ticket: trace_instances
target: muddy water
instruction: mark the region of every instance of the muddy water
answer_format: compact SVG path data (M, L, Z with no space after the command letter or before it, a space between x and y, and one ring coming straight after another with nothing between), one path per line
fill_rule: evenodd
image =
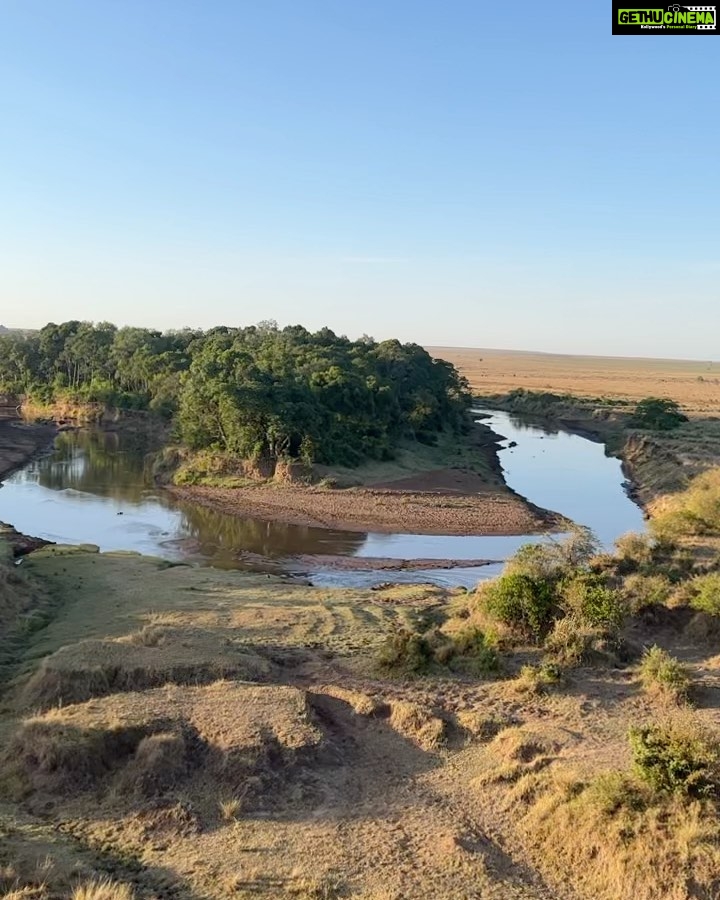
M324 554L411 559L503 560L530 537L460 537L346 532L236 517L174 499L153 485L146 467L147 447L115 433L84 431L59 434L54 452L11 476L0 490L0 520L13 524L19 531L64 543L94 543L104 550L127 550L225 567L277 570L285 557L303 554ZM503 449L500 456L508 484L538 505L560 512L581 524L591 527L606 546L627 530L643 530L642 512L625 494L619 461L605 457L602 445L574 435L525 424L502 412L492 412L484 421L516 446ZM320 570L309 573L315 583L364 585L380 581L428 581L469 586L499 570L497 565L411 572L341 571Z

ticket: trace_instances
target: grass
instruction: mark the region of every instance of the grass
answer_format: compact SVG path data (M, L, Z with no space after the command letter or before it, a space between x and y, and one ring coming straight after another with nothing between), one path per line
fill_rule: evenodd
M552 890L561 883L579 898L654 900L664 880L680 898L691 874L710 897L719 836L715 791L713 708L693 710L692 725L637 721L639 708L655 708L635 692L638 674L649 690L684 697L697 668L707 663L699 647L682 666L672 655L686 640L679 631L662 631L664 650L650 649L637 670L623 667L622 635L653 644L651 620L633 616L629 596L655 596L696 582L652 573L658 548L643 542L596 570L579 547L555 547L553 559L526 550L515 571L553 580L553 620L543 643L508 643L499 624L493 631L479 596L412 584L373 590L327 590L249 574L168 565L139 557L45 550L27 560L26 578L41 580L54 601L46 623L14 645L16 680L5 695L0 731L4 755L0 788L0 868L18 853L2 832L2 812L12 797L22 797L22 812L37 828L52 825L61 841L66 827L88 866L69 880L26 874L0 885L0 890L40 891L47 880L46 900L71 897L72 885L96 883L106 871L125 884L131 866L140 896L163 895L170 883L178 895L255 897L344 895L351 883L360 896L422 896L448 900L473 892L531 900L538 872ZM566 589L572 564L588 577ZM619 627L613 611L618 602L629 614ZM386 670L378 670L377 655L392 651ZM487 678L500 666L516 679ZM495 856L492 834L502 835L502 855ZM683 625L688 612L670 610ZM345 879L335 892L335 873ZM485 866L489 854L501 865Z
M432 355L451 361L469 381L473 392L480 395L499 394L521 387L531 390L580 395L593 399L602 397L617 401L635 401L661 393L693 411L708 413L720 411L718 388L720 381L720 366L718 362L629 358L595 357L483 349L428 347Z
M691 686L691 679L689 669L666 651L656 645L645 651L639 667L641 681L646 690L657 693L677 703L681 703L687 701Z
M77 886L73 891L72 896L72 900L133 900L134 895L129 885L106 879L87 882Z
M238 798L228 798L226 799L221 799L218 803L219 809L223 820L228 821L233 821L237 819L242 809L242 801Z

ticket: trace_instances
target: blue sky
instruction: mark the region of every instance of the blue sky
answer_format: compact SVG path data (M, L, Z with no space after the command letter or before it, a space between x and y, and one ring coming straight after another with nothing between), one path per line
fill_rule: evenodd
M265 319L439 345L475 346L602 354L719 358L720 290L720 118L720 36L612 37L610 3L362 0L4 0L0 31L0 324L31 327L74 317L164 327L246 324Z

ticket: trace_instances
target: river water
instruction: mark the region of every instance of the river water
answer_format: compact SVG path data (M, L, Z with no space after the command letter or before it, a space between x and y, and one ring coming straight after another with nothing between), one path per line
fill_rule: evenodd
M103 431L71 431L58 435L53 453L36 460L7 479L0 491L0 519L25 533L61 543L92 543L104 550L124 550L229 568L278 569L283 558L304 554L322 554L409 559L505 559L522 544L538 536L484 537L365 533L307 527L233 516L172 498L151 482L146 463L146 447L126 436ZM590 527L607 548L621 533L644 530L642 512L627 496L619 460L605 456L603 445L574 434L525 423L502 411L477 412L486 424L506 439L500 458L508 485L537 505L559 512L578 523ZM315 584L360 586L382 581L417 581L469 586L498 572L501 565L417 571L339 571L319 568L309 573Z

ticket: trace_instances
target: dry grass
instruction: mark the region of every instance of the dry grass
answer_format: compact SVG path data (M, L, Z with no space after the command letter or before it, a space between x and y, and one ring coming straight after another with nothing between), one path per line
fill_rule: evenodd
M72 900L133 900L133 892L128 885L113 881L109 879L104 879L100 880L87 882L76 887L72 894Z
M223 820L228 821L233 821L238 818L242 808L242 801L237 798L229 798L225 799L222 799L217 803Z
M706 414L720 411L720 362L574 356L502 350L433 347L428 349L433 355L451 361L469 381L474 392L481 395L504 393L520 387L530 390L572 394L581 396L636 400L651 396L667 397L677 401L688 410Z
M444 744L446 728L445 722L430 711L412 702L398 700L392 703L390 721L391 726L399 733L408 738L425 750L436 750Z
M0 885L0 894L20 890L44 900L69 900L75 885L96 882L107 872L145 897L317 898L346 896L449 900L473 894L492 900L581 900L610 897L602 866L615 866L608 879L617 900L629 899L623 877L641 899L663 896L651 865L662 874L694 866L704 890L713 856L705 806L692 815L671 799L635 808L650 788L610 772L631 767L626 730L655 707L639 689L637 668L597 666L595 635L556 635L557 648L583 662L557 682L544 647L503 648L506 673L521 671L520 679L488 679L444 666L414 678L380 678L373 659L389 631L438 621L428 632L436 650L446 638L458 649L488 631L473 597L415 585L372 591L323 590L235 572L167 567L158 561L83 553L66 556L44 550L30 561L30 572L43 579L61 605L46 629L28 635L0 728L5 753L0 788L0 868L26 855L28 863ZM662 645L703 685L701 719L716 717L715 667L679 633L662 632ZM11 795L21 800L11 809L45 832L43 841L4 839L1 811ZM62 876L38 868L48 851L60 858L66 837L75 855ZM683 879L673 874L678 899ZM636 638L650 644L646 629ZM47 709L51 697L64 701Z

